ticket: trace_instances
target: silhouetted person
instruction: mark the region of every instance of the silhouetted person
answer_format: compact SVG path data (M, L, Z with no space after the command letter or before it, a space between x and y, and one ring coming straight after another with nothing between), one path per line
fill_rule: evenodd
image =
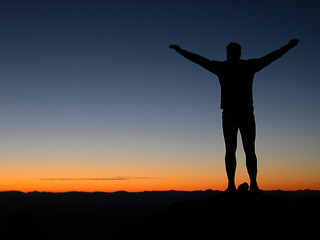
M227 54L227 61L222 61L210 60L206 58L182 49L177 45L170 45L169 47L175 50L180 54L190 60L200 65L209 71L217 75L221 86L221 104L220 108L223 109L222 118L223 133L225 142L226 153L225 156L225 163L228 180L228 187L226 191L236 191L235 181L236 161L237 135L239 128L246 157L246 165L250 180L250 191L258 191L257 176L257 159L255 151L255 144L256 130L253 106L253 96L252 91L253 81L255 73L261 70L265 67L285 54L285 53L298 44L299 39L292 39L285 45L279 49L272 52L261 58L245 60L241 59L241 47L238 43L232 42L226 46Z

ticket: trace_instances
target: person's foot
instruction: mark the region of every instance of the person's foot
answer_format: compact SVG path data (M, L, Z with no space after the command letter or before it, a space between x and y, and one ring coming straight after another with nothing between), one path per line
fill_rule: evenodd
M227 189L226 188L225 192L230 192L228 193L232 192L236 192L236 186L234 185L229 185Z
M257 184L256 183L254 184L250 184L250 192L260 192L260 190Z

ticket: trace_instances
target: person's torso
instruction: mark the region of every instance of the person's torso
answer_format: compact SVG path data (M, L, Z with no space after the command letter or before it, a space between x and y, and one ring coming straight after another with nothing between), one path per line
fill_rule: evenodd
M232 108L247 108L253 107L253 96L252 91L254 75L255 73L250 64L250 60L239 60L235 61L227 61L221 62L221 65L217 74L220 83L221 89L221 109Z

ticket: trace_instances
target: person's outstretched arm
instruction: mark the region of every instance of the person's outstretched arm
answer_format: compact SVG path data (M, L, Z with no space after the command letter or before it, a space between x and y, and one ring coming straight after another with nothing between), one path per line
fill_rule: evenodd
M216 73L216 64L214 63L218 63L217 61L213 61L206 58L197 54L193 53L192 53L181 48L177 45L171 45L168 47L177 51L177 52L183 56L191 61L200 65L206 69L214 73Z
M270 64L274 61L281 57L291 49L297 45L299 41L298 39L291 39L288 44L285 45L279 49L272 52L263 57L259 58L257 62L256 71L259 71Z

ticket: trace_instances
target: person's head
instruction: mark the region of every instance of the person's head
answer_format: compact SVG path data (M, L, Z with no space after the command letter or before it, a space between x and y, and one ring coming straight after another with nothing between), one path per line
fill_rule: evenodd
M241 48L240 44L239 44L235 42L232 42L228 44L226 48L227 50L227 59L230 60L239 60L241 56L242 52L241 51L242 48Z

